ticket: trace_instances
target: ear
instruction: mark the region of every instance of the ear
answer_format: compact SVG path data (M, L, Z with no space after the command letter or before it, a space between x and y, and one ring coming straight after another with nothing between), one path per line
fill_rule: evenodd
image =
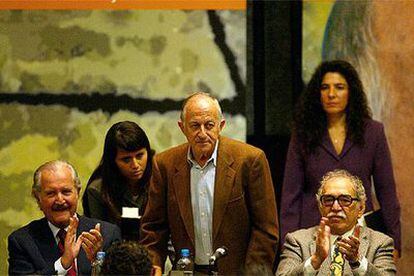
M358 218L361 218L363 215L365 211L365 203L360 203L358 208L359 208L358 214Z
M178 121L178 125L181 130L183 133L184 134L185 134L184 129L184 123L182 121Z
M321 203L318 201L317 206L318 204L319 213L320 211L321 216L323 216L323 211Z
M32 190L32 195L36 200L36 202L39 208L40 208L40 201L38 192L36 190Z
M224 128L225 124L226 120L225 122L225 119L222 119L220 122L220 131Z

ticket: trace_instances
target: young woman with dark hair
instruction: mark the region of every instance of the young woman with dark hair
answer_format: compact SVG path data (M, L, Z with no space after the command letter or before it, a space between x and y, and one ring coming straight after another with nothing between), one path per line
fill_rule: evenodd
M151 166L153 153L147 135L136 123L128 121L115 123L108 131L105 138L103 155L99 165L92 174L88 182L82 201L85 215L91 217L121 225L122 207L133 207L139 209L139 215L143 214L147 200L147 193L149 181L151 174ZM128 236L133 235L138 239L139 229L130 229ZM125 233L123 228L123 237Z

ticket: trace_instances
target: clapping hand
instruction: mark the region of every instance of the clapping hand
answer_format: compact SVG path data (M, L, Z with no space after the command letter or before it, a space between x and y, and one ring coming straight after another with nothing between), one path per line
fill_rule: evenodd
M339 249L339 251L343 253L345 259L349 261L350 263L354 263L359 261L359 247L360 243L359 239L361 226L357 224L355 227L353 234L347 238L343 238L339 241L337 242Z
M325 217L322 217L320 223L319 228L317 232L316 243L316 248L315 252L311 257L311 263L314 269L318 270L323 262L328 256L330 248L330 228L327 224L329 220Z
M66 235L64 243L64 251L61 258L61 263L64 268L67 269L71 267L75 259L78 255L80 250L81 245L81 241L79 237L76 241L76 232L78 227L79 221L79 220L74 214L74 216L70 218L69 226Z
M89 261L91 262L95 259L96 253L102 249L103 242L103 238L100 231L100 223L97 223L94 229L92 229L88 232L84 232L80 235L79 239L81 240L81 244L83 249L84 250Z

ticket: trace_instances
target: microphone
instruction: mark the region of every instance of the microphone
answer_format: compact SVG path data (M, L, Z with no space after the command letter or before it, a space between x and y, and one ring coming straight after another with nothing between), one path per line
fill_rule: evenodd
M214 264L217 260L227 255L228 254L228 250L226 246L222 246L218 248L217 248L213 255L209 258L209 262L210 264Z

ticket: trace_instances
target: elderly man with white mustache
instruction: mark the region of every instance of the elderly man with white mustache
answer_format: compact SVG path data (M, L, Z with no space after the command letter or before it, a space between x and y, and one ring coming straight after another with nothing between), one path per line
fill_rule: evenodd
M316 197L322 218L319 225L308 229L302 229L288 234L282 250L281 260L275 275L396 275L396 269L393 257L393 239L383 234L358 224L358 219L364 214L366 196L364 188L360 179L344 170L335 170L324 175Z

